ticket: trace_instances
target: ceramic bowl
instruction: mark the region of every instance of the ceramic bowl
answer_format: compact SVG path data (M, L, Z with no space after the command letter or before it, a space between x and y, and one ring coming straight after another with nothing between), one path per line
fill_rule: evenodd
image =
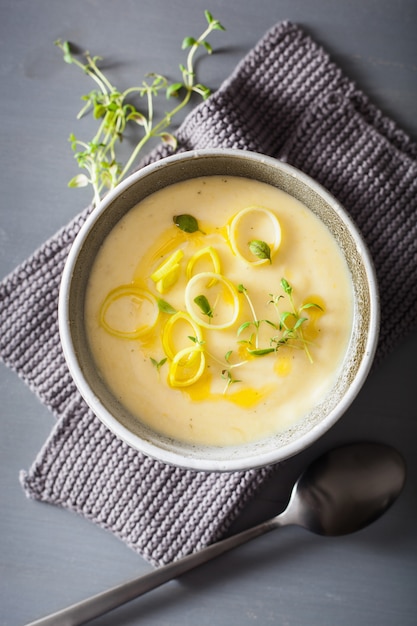
M272 158L250 152L224 149L192 151L172 156L150 165L133 174L106 196L84 224L72 247L63 273L59 303L59 327L64 354L74 380L82 396L101 421L117 436L133 448L151 457L167 463L196 470L222 471L243 470L278 462L296 454L320 438L344 413L358 393L370 369L377 344L379 320L378 295L374 269L367 249L356 227L341 205L322 187L303 173L288 165ZM89 348L84 321L84 304L87 285L92 265L103 241L118 221L135 205L150 194L168 185L196 177L209 175L236 175L258 180L280 188L302 202L326 224L346 259L353 283L354 311L353 331L340 373L330 393L300 422L282 433L278 433L256 442L227 447L194 445L160 435L132 416L118 401L101 377Z

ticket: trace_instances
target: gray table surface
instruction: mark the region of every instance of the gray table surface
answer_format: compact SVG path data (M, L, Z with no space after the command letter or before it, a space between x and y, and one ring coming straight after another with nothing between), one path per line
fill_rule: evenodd
M289 19L304 26L384 112L390 115L417 141L417 5L414 0L352 0L342 3L325 0L266 0L231 2L220 0L182 0L178 3L161 0L0 0L1 143L0 156L0 273L3 277L90 202L89 191L67 189L67 182L77 171L66 140L73 129L87 134L92 121L75 122L80 96L90 86L80 74L63 63L53 43L56 38L67 39L106 57L113 79L125 88L152 70L175 77L180 56L179 43L185 35L198 34L204 22L203 9L208 9L227 26L227 33L215 33L211 40L218 53L200 63L201 79L215 89L228 76L237 63L276 21ZM346 625L410 626L417 624L417 451L417 333L413 332L369 378L356 401L343 418L323 439L287 464L279 485L268 484L234 526L237 530L281 508L292 479L309 460L331 445L362 438L390 442L402 452L408 464L408 480L401 498L385 516L369 528L348 537L324 540L295 527L280 530L257 540L201 568L94 622L107 626L215 624ZM14 373L0 365L1 418L0 625L21 625L136 575L150 571L152 567L113 536L72 513L26 499L19 483L19 471L29 467L50 431L54 419Z

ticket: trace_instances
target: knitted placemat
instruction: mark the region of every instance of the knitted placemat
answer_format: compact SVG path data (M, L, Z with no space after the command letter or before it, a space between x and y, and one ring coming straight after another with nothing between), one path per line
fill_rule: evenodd
M297 26L287 22L275 25L243 60L222 87L189 115L178 131L179 151L210 147L238 148L261 152L287 161L320 181L346 207L364 235L375 263L381 296L381 332L376 359L386 355L408 330L417 327L417 145L366 98L316 43ZM259 487L278 468L274 466L251 471L227 473L196 472L168 466L137 453L110 433L85 405L73 383L62 354L57 326L57 300L61 273L72 242L89 212L87 208L0 284L0 356L20 376L57 417L57 424L29 471L20 476L27 496L60 505L80 514L112 532L156 566L168 562L219 539ZM140 166L173 153L163 145L152 152Z

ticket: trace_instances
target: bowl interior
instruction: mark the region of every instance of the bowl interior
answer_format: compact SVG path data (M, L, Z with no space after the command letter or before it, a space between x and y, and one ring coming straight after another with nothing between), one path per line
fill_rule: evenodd
M309 445L330 428L349 406L361 387L372 363L378 332L378 298L373 268L366 247L352 222L343 209L322 187L297 170L274 159L242 151L226 150L192 152L174 156L147 167L130 177L108 196L89 218L77 238L71 250L64 273L61 287L59 320L63 349L74 380L86 402L108 427L131 446L155 458L188 468L219 471L244 469L262 466L289 457ZM215 447L192 445L168 438L152 431L124 408L113 395L100 375L89 348L83 318L85 297L89 275L97 253L103 241L118 221L134 206L148 195L168 185L191 178L212 175L226 175L248 177L278 187L302 202L324 222L336 240L347 261L353 283L354 301L353 331L343 366L331 393L299 423L286 431L257 442L233 447Z

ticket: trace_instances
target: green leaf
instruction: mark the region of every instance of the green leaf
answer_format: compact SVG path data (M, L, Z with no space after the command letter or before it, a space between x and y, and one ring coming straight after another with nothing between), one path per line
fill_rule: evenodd
M208 53L208 54L212 54L213 50L212 51L212 47L208 42L204 41L203 40L203 45Z
M177 140L175 136L170 133L166 132L159 134L159 136L164 144L171 146L175 150L177 146Z
M113 179L109 171L105 170L101 172L101 181L104 186L108 189L112 189L111 188L113 184Z
M205 342L203 340L199 340L198 337L190 336L188 336L188 340L189 339L194 343L201 346L204 345Z
M168 98L173 97L177 97L179 92L184 86L185 85L181 82L177 82L172 84L167 87L166 92L166 97Z
M106 114L106 108L104 105L96 103L93 110L93 114L95 119L98 119L102 117Z
M73 58L71 53L70 44L68 41L61 42L60 40L55 40L55 45L59 46L63 52L64 53L63 58L66 63L71 64L73 63Z
M211 13L207 10L205 10L204 13L207 21L209 25L214 21L214 19Z
M282 312L280 315L280 328L284 327L282 326L286 327L286 321L289 317L294 318L295 318L295 315L291 312L285 311L287 312Z
M284 291L289 295L291 295L292 291L292 288L284 277L281 280L281 285Z
M194 45L198 42L197 41L195 38L191 37L185 37L182 43L182 49L185 49Z
M298 329L304 322L308 321L308 319L304 317L302 317L297 320L293 328L294 331Z
M222 30L226 30L225 29L219 21L215 19L209 11L206 10L204 11L206 19L209 25L212 29Z
M151 356L150 359L152 363L156 368L159 371L162 366L166 363L167 359L168 358L164 358L159 361L159 362L153 358Z
M269 246L266 242L259 240L253 240L248 243L251 253L260 259L268 259L270 263L272 263L271 256L271 251Z
M200 295L195 298L194 297L194 301L204 314L211 318L213 317L213 312L211 307L205 295Z
M171 315L176 313L176 311L169 303L162 299L157 299L157 304L160 311Z
M275 352L275 348L267 348L263 349L252 349L254 350L248 349L248 353L254 356L262 356Z
M300 307L299 311L300 311L311 308L318 308L318 309L323 311L323 309L319 304L315 303L307 303Z
M237 331L237 336L238 336L247 328L253 323L251 322L243 322L239 327Z
M229 359L233 351L231 350L227 351L224 357L227 363L228 361L229 363Z
M199 231L199 226L197 220L192 216L188 214L181 214L173 217L174 224L179 228L185 232L189 233L193 233Z
M216 19L212 25L213 29L218 30L224 31L227 29L217 20Z
M221 377L226 380L227 380L227 385L225 391L232 384L242 382L240 379L234 379L230 371L226 369L223 369L221 373Z
M210 96L211 92L211 90L207 87L201 84L197 84L192 88L193 92L197 93L202 96L203 100L205 100Z
M76 137L72 132L67 140L71 143L71 147L73 151L75 151L77 147L77 144L78 142Z
M146 118L143 114L138 111L133 111L127 115L126 120L127 121L132 121L137 124L143 126L144 126L146 122Z
M88 186L89 182L90 182L88 178L85 174L79 174L75 176L68 182L68 187L73 188L79 188Z

